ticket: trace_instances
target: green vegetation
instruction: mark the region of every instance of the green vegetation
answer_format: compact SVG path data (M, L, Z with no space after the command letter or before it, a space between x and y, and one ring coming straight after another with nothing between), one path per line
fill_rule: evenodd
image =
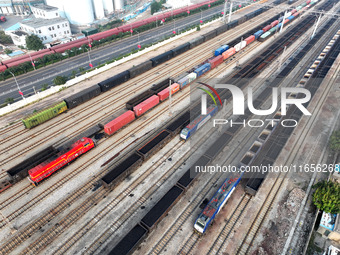
M166 3L166 0L160 0L160 2L155 1L151 4L150 9L151 7L151 15L152 15L157 12L161 10L162 8L162 4Z
M26 37L26 41L27 49L32 50L36 50L36 51L44 48L44 46L41 39L36 35L29 35L27 36Z
M198 31L200 31L200 25L198 25L196 29Z
M67 77L63 76L56 76L53 81L55 85L62 85L66 83L67 79Z
M336 153L340 153L340 130L336 130L338 131L334 131L330 138L330 146L331 150L332 150Z
M46 84L43 84L41 90L41 91L45 91L48 87L50 85Z
M335 182L331 181L321 181L313 186L313 188L317 188L316 189L313 195L313 202L316 207L320 210L324 211L328 213L339 213L340 211L340 183Z
M5 55L6 53L7 55L12 53L13 51L11 49L7 48L4 50Z
M5 32L4 31L0 31L0 44L6 44L4 45L13 44L13 42L10 36L5 34Z

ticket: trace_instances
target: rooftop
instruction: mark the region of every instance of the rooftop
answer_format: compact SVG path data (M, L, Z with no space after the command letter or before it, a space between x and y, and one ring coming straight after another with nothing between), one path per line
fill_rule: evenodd
M26 35L27 35L27 33L23 31L16 31L12 33L19 36Z
M33 7L43 10L48 11L57 11L58 9L59 8L43 4L37 4L33 5Z
M62 22L68 22L68 20L64 18L59 17L57 18L51 19L33 18L29 20L24 20L19 23L35 28L38 28L43 26L47 26L55 24Z

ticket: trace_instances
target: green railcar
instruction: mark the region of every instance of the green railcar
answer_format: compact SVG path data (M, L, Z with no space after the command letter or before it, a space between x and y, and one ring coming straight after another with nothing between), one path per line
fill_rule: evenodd
M67 110L67 106L64 100L61 102L49 108L43 110L39 112L33 114L24 119L22 119L24 126L29 129L38 125L44 122L53 118L61 113L65 112Z
M271 34L272 33L268 31L266 32L260 36L259 41L262 42L268 39L268 38Z

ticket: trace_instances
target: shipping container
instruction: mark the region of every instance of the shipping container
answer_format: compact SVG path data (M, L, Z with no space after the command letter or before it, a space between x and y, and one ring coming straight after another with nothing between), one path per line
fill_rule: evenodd
M236 51L234 47L231 48L223 53L222 54L223 60L225 60L230 57L236 53Z
M157 94L159 97L160 101L162 101L166 100L169 96L169 88L166 88ZM172 95L179 91L180 89L180 85L177 83L175 83L171 85L171 93Z
M235 45L234 47L236 52L238 52L244 48L245 48L247 44L246 41L241 41L241 42Z
M137 76L146 72L147 71L152 69L152 61L148 60L140 64L129 69L128 70L130 74L130 77L131 79Z
M262 30L260 30L258 31L254 34L256 40L265 32Z
M169 60L173 57L173 53L172 51L168 51L155 57L150 59L152 62L152 66L154 67Z
M67 111L67 107L66 103L63 101L51 107L38 112L30 116L23 119L22 120L23 123L25 127L29 129L34 127L49 120L66 111Z
M263 29L262 29L264 33L268 31L268 30L272 28L272 26L270 25L265 26Z
M260 42L262 42L266 40L272 35L271 32L267 31L269 32L264 33L259 39Z
M107 135L111 135L113 134L124 126L128 124L134 120L135 119L135 115L133 111L127 110L129 111L127 111L118 117L114 119L110 122L105 125L104 127L104 131Z
M211 64L211 69L213 69L222 63L223 63L223 56L221 55L218 56L210 60L209 59L210 66Z
M229 46L228 45L224 45L220 47L221 48L216 49L214 55L216 56L220 55L224 52L229 49Z
M244 40L246 43L246 45L248 45L253 42L255 41L255 35L252 35L250 36Z
M272 21L271 26L272 28L276 26L278 23L279 25L279 21L277 20L273 22Z
M130 75L129 71L126 70L110 78L99 83L98 84L100 87L102 92L105 92L125 82L130 79Z
M196 69L196 70L193 72L197 74L197 77L199 77L210 70L211 69L211 65L208 63L205 64Z
M101 90L99 86L100 85L94 85L66 98L63 100L66 102L68 109L70 109L74 108L79 105L101 94Z
M134 107L133 110L135 113L136 117L138 117L145 113L146 112L151 109L158 104L159 104L159 97L156 95L154 95L152 96Z
M133 110L134 107L144 101L149 98L156 93L152 92L154 91L148 90L146 91L145 91L131 99L126 103L126 108L129 110Z
M177 82L181 87L181 89L186 86L190 84L191 82L197 78L197 74L193 72L187 75L183 78L177 81Z

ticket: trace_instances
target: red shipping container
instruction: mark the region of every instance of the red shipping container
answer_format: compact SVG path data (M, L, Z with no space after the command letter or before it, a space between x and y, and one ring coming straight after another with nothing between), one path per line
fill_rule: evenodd
M223 63L223 59L224 60L222 55L220 55L216 57L210 60L209 61L210 65L211 63L211 69L215 68L217 66L222 63Z
M169 97L169 88L166 88L157 94L159 97L160 101L163 101ZM180 87L181 86L177 83L175 83L171 85L171 91L172 95L179 91Z
M309 4L311 1L312 0L309 0L305 3Z
M230 57L236 53L236 51L234 47L231 48L226 51L222 53L223 60L225 60Z
M263 29L262 29L264 33L268 31L268 30L272 28L272 26L270 25L265 26Z
M271 23L271 27L273 27L277 25L278 25L279 21L277 20Z
M134 112L137 117L140 116L150 109L159 104L159 97L156 95L154 95L137 105L133 108Z
M295 9L294 8L291 12L291 14L293 14L298 11Z
M104 126L104 130L107 135L111 135L124 126L131 122L135 119L135 115L134 112L129 110L130 111L127 111L110 122L108 123Z
M249 37L245 39L246 43L246 45L248 45L254 41L255 40L255 36L253 35L249 36Z
M289 19L285 19L283 23L284 24L288 23L290 20Z
M297 12L298 13L294 13L293 16L296 17L300 14Z

